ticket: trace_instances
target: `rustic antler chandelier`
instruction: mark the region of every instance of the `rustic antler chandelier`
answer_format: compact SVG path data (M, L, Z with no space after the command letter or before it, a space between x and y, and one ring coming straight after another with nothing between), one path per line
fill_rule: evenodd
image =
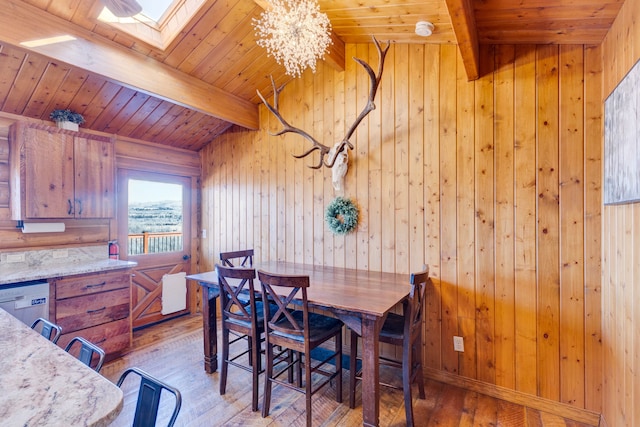
M322 59L327 52L327 48L331 43L331 25L326 14L320 12L319 7L316 0L268 0L271 8L263 12L260 19L253 22L258 39L256 44L267 49L268 54L274 57L279 64L284 65L287 74L299 78L303 71L308 67L315 71L317 59Z

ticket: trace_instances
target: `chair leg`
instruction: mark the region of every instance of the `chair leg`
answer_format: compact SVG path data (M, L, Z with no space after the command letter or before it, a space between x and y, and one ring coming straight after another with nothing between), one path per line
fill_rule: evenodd
M349 379L349 405L351 409L355 408L355 398L356 380L357 358L358 336L352 329L350 332L350 356Z
M260 350L256 334L255 335L251 336L249 342L251 346L251 350L250 356L252 368L252 411L258 411L258 394L259 382L260 360Z
M297 369L296 380L296 386L299 388L303 387L302 386L302 353L298 352L294 352L294 358L297 362L296 365Z
M336 367L336 371L338 374L336 377L337 382L336 387L336 402L342 403L342 331L335 338L336 341L335 346L335 350L337 354Z
M263 419L269 415L272 383L271 379L273 375L273 346L270 344L266 344L266 361L264 383L265 383L264 388L263 400L262 415Z
M412 403L411 384L412 362L412 354L413 350L411 344L409 344L409 348L403 347L402 365L403 387L404 399L406 418L406 423L407 427L413 427L414 424L413 419Z
M229 330L223 327L222 334L222 347L220 381L219 387L220 389L220 395L224 395L226 392L226 387L228 366L229 350Z
M308 352L304 354L305 372L305 389L306 411L306 423L307 427L312 427L312 393L311 370L311 362L310 353ZM299 353L299 357L301 357Z
M426 398L424 387L423 359L422 342L421 336L419 336L414 346L415 350L414 362L416 366L416 373L419 391L419 398L423 400Z

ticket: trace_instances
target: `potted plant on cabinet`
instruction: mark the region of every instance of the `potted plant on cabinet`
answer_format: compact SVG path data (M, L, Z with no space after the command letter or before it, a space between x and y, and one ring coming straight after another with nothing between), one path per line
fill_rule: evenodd
M74 112L68 109L54 109L50 114L50 119L54 121L58 128L76 131L80 130L79 129L79 125L85 122L84 117L79 113Z

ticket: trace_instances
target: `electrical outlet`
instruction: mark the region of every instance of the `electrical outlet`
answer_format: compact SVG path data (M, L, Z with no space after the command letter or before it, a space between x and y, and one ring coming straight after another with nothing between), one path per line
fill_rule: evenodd
M454 336L453 339L454 346L454 350L460 352L464 352L464 344L463 337L458 336Z
M52 252L52 257L56 259L61 258L66 258L69 256L68 253L68 249L60 249Z
M207 237L207 231L206 229L202 229L201 232L201 238L206 239Z
M6 255L6 262L9 263L13 263L24 262L25 260L25 254L23 253L11 253Z

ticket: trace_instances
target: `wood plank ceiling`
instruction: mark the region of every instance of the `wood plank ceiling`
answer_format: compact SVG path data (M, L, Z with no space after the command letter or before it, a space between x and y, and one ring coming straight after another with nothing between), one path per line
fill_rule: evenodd
M99 0L0 0L0 111L47 120L51 109L69 108L84 115L86 128L197 151L234 124L250 128L257 126L257 90L270 95L270 74L280 83L286 80L283 69L256 44L252 20L260 16L265 0L182 0L184 8L197 3L194 16L163 49L129 35L97 19L103 7ZM333 27L335 44L327 61L339 69L344 66L344 43L367 43L372 36L395 43L417 43L458 44L469 78L478 78L478 44L600 44L622 5L623 0L344 0L319 0L320 8L327 13ZM77 39L71 49L63 50L56 46L29 48L19 43L45 37L63 28ZM423 38L414 34L415 22L427 19L435 24L434 36Z

